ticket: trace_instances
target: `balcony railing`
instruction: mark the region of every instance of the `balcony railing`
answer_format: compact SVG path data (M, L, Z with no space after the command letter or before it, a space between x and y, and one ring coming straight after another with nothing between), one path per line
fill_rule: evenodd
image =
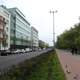
M0 34L0 40L4 41L5 40L9 37L8 36L5 32L1 33Z
M0 20L3 21L5 21L5 18L2 16L0 16Z
M6 25L5 18L1 16L0 17L0 29L4 29L5 25Z

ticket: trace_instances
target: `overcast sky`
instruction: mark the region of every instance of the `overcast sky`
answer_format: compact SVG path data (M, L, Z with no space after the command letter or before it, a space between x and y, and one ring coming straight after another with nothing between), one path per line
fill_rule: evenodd
M26 17L26 18L31 24L33 26L39 31L39 39L43 40L43 41L47 42L51 45L52 45L53 29L53 19L52 14L49 13L50 10L58 10L57 14L56 12L54 16L55 18L55 22L54 20L55 24L55 30L56 36L61 34L61 33L67 29L67 30L71 28L69 27L73 27L73 25L79 22L80 10L80 0L0 0L0 4L3 4L7 6L5 7L16 7L20 9Z

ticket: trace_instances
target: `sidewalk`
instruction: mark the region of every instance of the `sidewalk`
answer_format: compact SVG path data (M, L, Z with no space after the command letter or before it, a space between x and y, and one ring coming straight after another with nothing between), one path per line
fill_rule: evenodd
M58 56L61 64L66 76L67 80L80 80L80 58L79 60L80 56L79 54L79 56L73 55L69 52L68 52L61 50L56 50Z

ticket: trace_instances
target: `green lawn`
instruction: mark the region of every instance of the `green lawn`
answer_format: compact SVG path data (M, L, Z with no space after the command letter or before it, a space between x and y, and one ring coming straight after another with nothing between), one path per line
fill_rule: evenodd
M28 80L66 80L65 75L62 69L57 56L55 52L55 55L54 52L52 52L44 58L41 59L39 63L40 64L37 64L35 68L33 70L30 76L28 76Z
M30 60L26 61L22 64L17 66L12 70L0 77L0 80L66 80L65 76L60 64L57 56L55 52L54 51L47 54L44 54Z
M55 54L54 53L53 57L50 62L51 63L52 75L51 77L53 78L50 80L66 80L66 78L62 68L58 59L57 55Z

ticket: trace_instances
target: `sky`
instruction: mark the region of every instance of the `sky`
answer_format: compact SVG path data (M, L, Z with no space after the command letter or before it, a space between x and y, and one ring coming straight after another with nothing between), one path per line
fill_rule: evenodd
M2 4L9 8L14 7L15 7L19 8L22 13L26 16L26 18L31 24L33 26L39 31L39 39L44 41L50 44L51 45L53 45L52 40L53 42L53 16L51 13L50 15L50 10L53 11L57 10L58 12L54 14L54 21L55 35L55 36L57 40L57 36L64 32L66 30L68 30L76 24L80 22L79 20L80 12L80 1L78 0L0 0L0 4Z

